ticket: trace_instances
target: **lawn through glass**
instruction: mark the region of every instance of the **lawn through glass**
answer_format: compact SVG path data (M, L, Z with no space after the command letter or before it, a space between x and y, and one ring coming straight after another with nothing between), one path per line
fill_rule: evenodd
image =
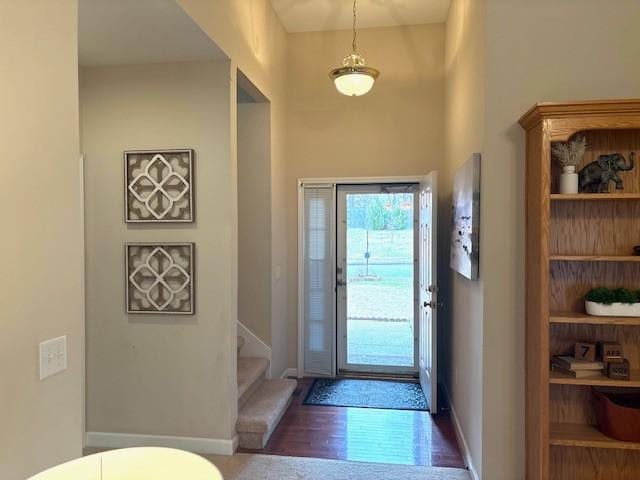
M413 367L414 355L414 266L413 193L383 193L379 194L347 194L347 362L351 364Z

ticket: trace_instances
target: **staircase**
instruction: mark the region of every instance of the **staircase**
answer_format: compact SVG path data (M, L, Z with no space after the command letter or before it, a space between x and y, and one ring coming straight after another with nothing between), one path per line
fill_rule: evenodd
M290 403L292 394L297 385L296 380L288 379L266 379L266 372L269 365L268 359L257 357L245 357L239 356L237 363L238 400L238 418L236 424L236 430L239 440L239 447L249 449L262 449L266 444ZM242 337L238 337L238 354L244 341Z

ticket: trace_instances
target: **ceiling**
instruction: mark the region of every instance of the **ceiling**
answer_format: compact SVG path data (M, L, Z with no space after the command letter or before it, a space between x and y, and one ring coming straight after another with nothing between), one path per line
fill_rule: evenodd
M228 58L203 31L199 28L174 0L79 0L79 61L81 65L106 65L218 60Z
M357 28L424 24L429 23L440 23L445 21L449 8L450 0L358 0L357 7ZM285 29L289 32L325 31L352 28L352 0L270 0Z

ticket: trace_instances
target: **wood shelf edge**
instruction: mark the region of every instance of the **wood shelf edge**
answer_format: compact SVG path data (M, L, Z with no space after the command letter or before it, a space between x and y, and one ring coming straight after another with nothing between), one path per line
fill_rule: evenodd
M571 312L550 312L549 321L552 324L579 324L602 325L638 326L640 326L640 317L621 317L593 316L585 313Z
M549 371L549 384L588 386L597 386L620 387L635 388L640 387L640 370L631 370L631 380L621 380L611 379L601 374L597 376L585 378L574 378L568 375L555 371Z
M580 447L613 449L632 450L640 450L640 443L634 442L625 442L613 439L604 435L593 425L562 423L552 423L550 431L550 444L558 446Z
M600 193L586 194L550 194L551 200L558 201L586 201L609 200L640 200L640 193Z
M582 262L609 262L632 263L640 262L640 256L632 255L550 255L550 261Z

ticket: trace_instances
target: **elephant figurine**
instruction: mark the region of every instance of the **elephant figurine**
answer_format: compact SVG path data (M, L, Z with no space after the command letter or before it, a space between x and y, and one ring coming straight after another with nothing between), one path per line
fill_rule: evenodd
M635 152L631 152L628 163L621 154L617 153L599 156L597 160L586 165L579 173L579 183L580 191L594 193L609 191L609 182L614 181L616 185L616 190L623 190L623 182L617 173L623 171L629 171L634 168Z

